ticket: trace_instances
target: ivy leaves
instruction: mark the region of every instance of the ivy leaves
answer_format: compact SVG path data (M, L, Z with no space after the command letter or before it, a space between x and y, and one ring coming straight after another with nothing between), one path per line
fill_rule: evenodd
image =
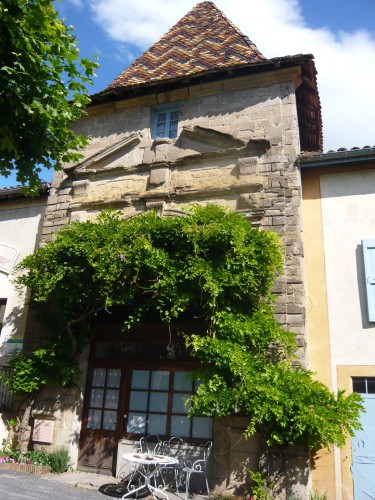
M58 233L54 240L24 259L18 268L17 284L31 288L33 302L48 305L55 326L51 330L51 346L43 353L33 353L32 358L35 368L48 373L51 358L65 378L59 381L66 385L75 372L74 356L88 341L90 316L103 309L109 312L119 305L123 308L124 331L128 331L151 315L166 323L180 322L187 317L207 326L205 335L185 335L185 341L193 356L201 361L201 367L196 374L201 383L191 401L190 415L223 416L238 414L248 417L247 433L263 432L269 444L293 444L301 440L313 447L335 444L341 446L359 425L360 397L356 395L333 394L302 367L293 367L296 344L294 335L284 330L274 319L272 287L277 276L282 270L283 247L276 233L254 230L241 214L227 211L215 205L188 207L184 217L159 217L151 211L131 220L122 220L119 213L106 211L101 213L96 222L76 223ZM15 381L24 368L25 359L21 357L19 368L14 360Z

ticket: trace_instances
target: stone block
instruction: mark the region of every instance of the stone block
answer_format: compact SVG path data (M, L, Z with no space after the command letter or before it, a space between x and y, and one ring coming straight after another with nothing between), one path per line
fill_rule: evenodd
M239 158L238 161L239 171L240 175L259 175L259 161L257 157L250 157L246 158Z
M69 208L70 204L68 203L59 203L56 205L56 209L59 210L67 210Z
M60 189L59 188L58 195L58 196L65 195L69 195L71 192L71 187L66 188Z
M290 314L288 309L287 320L287 324L290 325L302 325L304 322L304 316L301 314Z
M69 195L61 195L59 192L58 194L58 198L57 203L63 203L67 201L70 197L67 196Z
M68 217L63 217L65 218L60 218L54 221L54 226L57 226L68 225L70 221L70 218Z
M177 101L181 101L185 100L189 98L189 91L188 87L184 87L184 88L174 90L167 92L163 92L159 93L156 95L157 103L160 104L168 103Z
M58 199L57 195L50 195L47 200L47 205L55 205L57 203L57 199Z
M152 187L164 185L169 185L170 175L170 170L167 168L157 168L159 169L155 169L151 170L149 180L150 186Z
M285 223L285 217L279 216L275 216L277 217L272 217L272 225L275 226L283 226Z
M90 180L81 180L77 181L73 181L73 192L74 196L78 197L79 196L88 196L90 184Z
M63 217L65 217L66 213L66 211L64 210L58 211L58 209L55 213L55 218L57 219Z

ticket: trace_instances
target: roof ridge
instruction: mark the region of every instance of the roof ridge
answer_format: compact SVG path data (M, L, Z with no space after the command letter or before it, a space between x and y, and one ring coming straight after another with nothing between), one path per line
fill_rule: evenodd
M106 90L118 88L132 87L146 83L164 81L219 70L267 61L252 41L233 23L226 16L212 1L207 0L197 4L141 55L112 82L107 86Z

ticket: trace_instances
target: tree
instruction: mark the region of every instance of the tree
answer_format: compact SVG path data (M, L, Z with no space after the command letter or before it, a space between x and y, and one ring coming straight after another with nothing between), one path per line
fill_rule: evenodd
M77 150L87 145L87 140L84 136L74 134L70 128L71 124L80 117L85 107L90 101L86 89L86 84L91 84L97 64L85 58L80 59L76 39L72 32L73 27L67 27L54 9L53 0L3 0L0 5L0 174L6 177L16 170L18 182L30 185L29 193L35 190L40 181L38 175L42 167L60 169L63 162L77 161L80 157Z
M58 233L55 239L25 258L19 266L17 284L31 288L33 304L47 305L49 318L52 323L50 344L28 355L24 353L11 362L15 372L9 384L15 392L32 393L57 375L61 384L69 384L77 371L77 354L88 341L90 317L99 311L111 311L120 305L123 309L124 335L130 335L132 327L153 314L163 323L172 324L189 315L205 325L205 334L185 335L185 343L202 363L195 376L202 382L192 400L191 415L220 416L239 414L248 417L247 434L263 431L268 443L290 444L303 441L314 447L332 443L342 446L347 436L359 427L360 397L356 394L332 393L302 367L293 367L296 345L294 335L277 324L273 315L274 298L271 291L275 278L282 270L282 243L276 233L253 229L243 215L210 205L192 208L182 217L160 217L151 212L129 220L121 220L116 212L103 212L96 222L75 223Z

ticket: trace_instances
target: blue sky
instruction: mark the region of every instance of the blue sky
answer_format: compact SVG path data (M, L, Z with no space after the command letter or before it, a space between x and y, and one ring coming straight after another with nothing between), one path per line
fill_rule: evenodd
M375 115L375 0L215 0L216 4L258 47L266 57L270 57L301 53L314 53L318 72L318 84L322 102L324 133L324 150L356 146L375 145L374 119ZM197 3L193 0L136 0L62 0L55 5L68 24L74 26L82 56L98 55L100 64L94 86L90 90L90 94L102 90L144 51ZM15 184L14 178L0 179L0 188ZM51 172L44 175L45 180L51 180Z

